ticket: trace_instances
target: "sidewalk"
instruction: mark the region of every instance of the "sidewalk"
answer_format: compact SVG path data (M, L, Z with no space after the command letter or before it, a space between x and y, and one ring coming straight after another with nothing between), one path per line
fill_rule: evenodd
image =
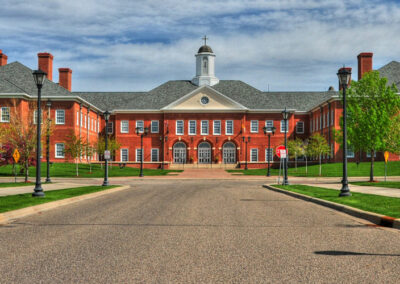
M8 187L0 188L0 196L14 195L28 193L33 193L35 187L35 183L31 183L32 185L33 186L12 187ZM62 189L69 188L73 188L78 187L87 186L87 184L72 183L66 182L56 182L58 183L42 184L42 187L44 192L49 191Z

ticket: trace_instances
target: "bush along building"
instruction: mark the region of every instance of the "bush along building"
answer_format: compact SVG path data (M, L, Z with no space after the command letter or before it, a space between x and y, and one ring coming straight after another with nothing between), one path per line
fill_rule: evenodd
M38 68L46 72L47 76L42 89L42 109L45 119L50 118L53 123L50 141L50 161L55 162L73 162L72 158L64 152L68 137L74 134L88 144L95 145L101 136L106 132L120 144L120 148L113 153L113 161L131 166L139 166L141 158L147 168L170 168L178 166L213 167L243 167L246 162L249 168L265 168L269 157L272 163L279 163L275 150L276 146L283 145L285 130L289 139L299 138L305 140L314 133L319 132L325 137L331 149L330 155L325 155L324 160L330 162L340 162L342 158L340 144L335 142L331 130L339 128L342 109L339 93L332 87L322 92L263 92L239 80L219 80L215 73L215 55L210 46L202 45L196 55L196 76L191 80L169 81L147 92L71 92L72 70L68 68L59 68L59 79L57 84L52 78L53 56L49 53L38 53ZM8 127L14 114L27 123L35 123L33 116L37 98L37 89L32 74L33 70L18 62L7 63L8 57L0 51L0 127ZM387 77L389 84L395 83L400 88L400 62L393 61L379 69L381 75ZM372 53L361 53L358 57L358 80L366 72L372 70ZM348 156L350 161L368 160L366 153L359 156L349 150ZM264 133L264 126L277 128L271 137L271 147L268 149L268 135ZM90 157L83 154L81 158L82 162L101 161L101 155L95 154ZM109 124L105 125L103 114L107 109L111 114ZM289 114L286 126L282 117L282 112L286 108ZM391 153L390 160L399 160L399 156ZM143 133L143 154L141 150L141 137ZM383 159L383 155L378 153L377 159Z

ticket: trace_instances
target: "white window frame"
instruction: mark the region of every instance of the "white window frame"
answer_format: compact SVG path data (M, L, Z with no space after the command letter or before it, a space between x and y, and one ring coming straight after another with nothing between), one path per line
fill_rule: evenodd
M234 133L234 124L233 120L226 120L225 123L225 134L228 135L233 135ZM228 124L231 123L232 127L230 128L232 128L232 132L228 132Z
M127 148L121 148L120 153L120 161L123 162L128 162L129 160L129 149ZM126 151L126 160L123 159L123 151Z
M286 131L283 131L283 128L285 120L281 120L280 125L280 132L282 133L286 133L284 132L288 133L289 124L289 120L286 120Z
M137 132L139 133L143 133L144 131L144 120L136 120L136 126L135 131L136 133L136 129L140 127L142 129ZM141 126L139 125L140 123L141 125Z
M213 120L213 135L221 135L221 120ZM216 132L216 122L219 123L219 132Z
M65 158L65 147L64 143L56 143L55 146L55 158ZM58 146L61 145L62 145L63 149L63 153L62 155L58 155Z
M129 133L129 120L121 120L120 125L120 129L121 127L120 132L123 133Z
M296 126L296 133L299 134L304 134L304 122L302 121L297 121ZM299 131L299 127L300 123L302 126L302 131Z
M250 162L259 162L258 161L258 148L251 148L250 151ZM256 160L254 161L253 158L253 151L256 151Z
M209 121L207 120L201 120L201 135L208 135L209 133ZM207 127L207 132L203 132L203 126L204 122Z
M269 129L271 129L274 125L274 121L272 120L266 120L265 123L265 128L266 126L267 131L265 132L270 133L272 132L272 130L268 130Z
M76 114L77 114L76 117L76 123L78 127L79 125L79 111L77 111Z
M150 127L151 129L151 133L159 133L159 121L157 120L152 120L151 123ZM155 129L154 130L153 132L153 127L154 128L157 128Z
M1 107L1 122L10 122L10 108L8 107ZM5 110L7 110L8 114L8 119L5 120L3 116L4 109Z
M366 155L367 158L371 158L371 153L372 152L368 151L367 150ZM374 153L374 158L376 158L376 150Z
M159 162L159 149L157 148L152 148L151 151L151 162ZM154 154L153 151L156 151L157 152L156 155L152 155ZM156 159L153 158L155 157Z
M250 123L250 133L258 133L259 129L259 121L257 120L251 120ZM253 127L257 129L255 130L253 130Z
M188 134L191 135L196 135L197 131L196 132L197 128L197 121L195 120L189 120L188 125ZM194 123L194 132L195 133L191 132L191 124Z
M354 158L355 156L355 154L353 149L349 147L347 147L347 156L346 154L347 158Z
M141 148L137 148L135 152L136 156L135 154L135 160L136 162L140 162L140 160L138 158L139 155L138 152L141 152L142 149ZM144 162L143 157L143 153L141 153L141 157Z
M37 110L34 110L33 115L33 122L36 126L37 122ZM43 110L39 111L41 112L41 124L43 124Z
M107 134L113 134L114 126L113 127L113 122L110 122L109 120L108 125L106 125L106 130ZM111 127L111 131L109 131L110 129Z
M270 152L271 157L270 162L272 162L274 158L274 148L265 148L265 161L268 162L268 152Z
M56 110L55 111L55 117L56 119L55 124L60 125L65 125L65 110L63 109L58 109ZM59 121L59 114L62 113L63 113L62 118L63 121Z
M184 120L176 120L176 135L184 135ZM182 131L180 132L178 132L178 130L180 127ZM181 122L181 126L178 127L178 123L179 125Z

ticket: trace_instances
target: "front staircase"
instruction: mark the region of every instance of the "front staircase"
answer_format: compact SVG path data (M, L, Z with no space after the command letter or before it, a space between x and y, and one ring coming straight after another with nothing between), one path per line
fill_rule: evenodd
M169 169L212 169L212 168L219 169L234 169L239 165L237 164L201 164L194 163L190 164L170 164Z

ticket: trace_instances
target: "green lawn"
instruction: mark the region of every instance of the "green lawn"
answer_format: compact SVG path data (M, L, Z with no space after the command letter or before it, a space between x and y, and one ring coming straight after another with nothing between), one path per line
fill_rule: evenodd
M388 181L386 182L382 181L380 182L351 182L351 184L363 186L373 186L380 187L395 188L399 188L400 190L400 182L396 182Z
M50 167L50 177L76 177L76 165L73 163L53 163ZM92 173L90 173L90 169L88 164L79 164L79 177L104 177L104 167L102 167L98 164L92 164ZM110 166L109 171L109 177L135 176L139 176L139 169L130 167L120 168L117 166ZM145 176L150 176L165 175L171 172L181 172L181 170L172 170L150 169L144 169L143 171ZM5 166L0 166L0 176L13 176L12 165ZM29 167L29 176L33 178L36 174L36 170L35 167ZM41 168L41 176L44 177L46 176L46 163L42 163ZM23 176L19 174L18 176Z
M50 191L45 192L45 197L41 198L36 197L32 197L32 193L20 194L19 195L3 196L0 197L0 213L23 208L45 203L77 196L95 192L116 187L115 185L111 186L88 186L58 190Z
M0 183L0 188L5 187L15 187L26 186L30 186L34 185L34 183L16 182L18 183L12 182L7 182L3 183Z
M363 162L358 165L358 167L356 163L348 163L348 176L356 177L361 176L369 176L370 172L370 162ZM323 163L322 166L322 177L341 177L343 173L342 168L342 163ZM289 168L288 173L291 176L305 176L314 177L319 176L319 165L308 166L308 171L307 175L304 166L296 168ZM387 176L400 176L400 161L393 161L388 163L387 170ZM227 170L228 172L233 173L242 173L246 175L266 175L267 169L250 169L246 171L244 170ZM374 162L374 176L384 176L384 162ZM279 171L278 169L271 169L271 175L278 175Z
M340 191L336 190L323 188L303 185L290 185L286 186L280 185L273 185L276 187L287 190L322 199L337 203L346 205L366 211L372 212L396 218L400 218L400 198L389 197L362 193L352 192L352 196L346 197L338 197Z

